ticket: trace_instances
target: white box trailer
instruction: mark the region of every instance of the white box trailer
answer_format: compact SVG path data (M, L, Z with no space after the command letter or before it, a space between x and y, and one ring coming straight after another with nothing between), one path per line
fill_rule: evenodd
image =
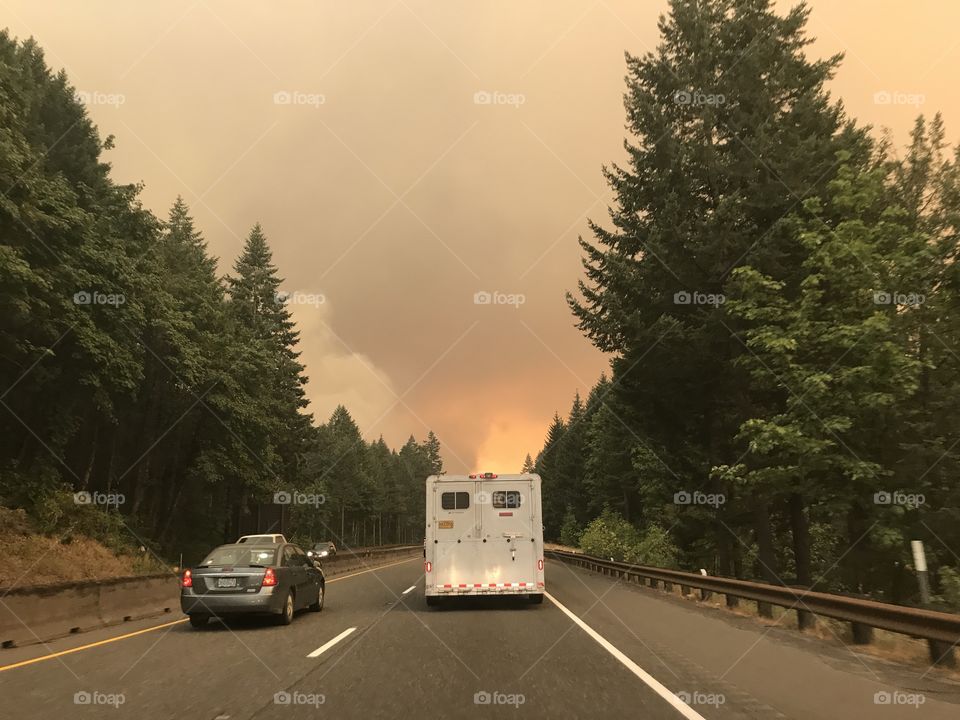
M541 492L541 478L535 474L502 475L485 473L472 475L441 475L428 477L426 481L426 521L424 550L425 592L428 605L435 605L441 597L471 595L525 595L534 603L542 602L544 590L544 555Z

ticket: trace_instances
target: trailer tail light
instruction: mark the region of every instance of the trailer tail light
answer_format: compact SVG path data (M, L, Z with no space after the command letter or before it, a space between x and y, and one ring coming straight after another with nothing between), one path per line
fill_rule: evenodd
M431 573L432 571L432 564L430 561L426 561L424 564L425 573Z
M181 587L189 588L193 587L192 574L190 569L186 569L183 574L181 582Z
M486 472L488 473L476 474L470 474L468 477L471 479L497 479L498 475L494 473Z
M543 571L544 567L544 562L542 558L538 560L538 571Z
M269 567L265 570L263 579L261 584L263 587L272 586L276 586L278 582L273 568Z

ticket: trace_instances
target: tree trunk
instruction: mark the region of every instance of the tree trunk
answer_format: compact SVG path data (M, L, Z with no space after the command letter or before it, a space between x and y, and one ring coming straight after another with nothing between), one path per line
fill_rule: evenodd
M755 535L758 548L759 571L763 580L770 583L779 584L776 559L769 514L769 506L766 500L760 499L755 501L753 510Z
M797 576L797 583L809 588L813 582L811 562L809 522L804 499L801 494L794 492L788 497L789 513L793 546L793 551Z

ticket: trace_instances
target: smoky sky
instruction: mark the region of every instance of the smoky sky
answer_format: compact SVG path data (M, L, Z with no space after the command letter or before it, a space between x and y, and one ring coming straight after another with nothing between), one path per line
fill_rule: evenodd
M610 361L582 336L563 298L582 276L577 236L589 236L587 218L607 226L611 194L602 177L602 166L624 162L624 51L643 55L658 44L657 19L667 2L612 0L477 2L411 0L356 2L198 0L154 2L2 0L4 23L17 38L36 37L53 69L65 69L103 135L115 135L115 148L105 153L119 182L143 182L143 203L163 218L177 195L183 195L225 274L255 221L263 224L301 333L312 411L321 423L340 402L349 408L368 440L381 435L394 446L433 429L440 437L448 470L518 471L526 453L537 454L554 411L567 412L575 389L584 395ZM960 129L952 74L960 52L955 34L960 6L931 0L906 3L812 1L810 55L821 58L843 50L847 57L830 89L855 117L902 144L916 114L943 111L951 141Z

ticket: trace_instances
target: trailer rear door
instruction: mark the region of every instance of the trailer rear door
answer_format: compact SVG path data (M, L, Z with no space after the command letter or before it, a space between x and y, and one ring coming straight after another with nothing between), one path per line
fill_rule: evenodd
M480 481L477 495L480 517L480 527L484 543L488 576L486 582L514 590L518 587L536 589L537 561L536 535L534 529L538 510L530 481L513 481Z
M474 582L473 577L479 573L481 560L477 555L475 545L480 542L479 521L479 507L476 502L476 482L471 481L445 481L434 485L434 506L435 538L433 567L434 583L441 585L450 585L456 589L461 583Z

